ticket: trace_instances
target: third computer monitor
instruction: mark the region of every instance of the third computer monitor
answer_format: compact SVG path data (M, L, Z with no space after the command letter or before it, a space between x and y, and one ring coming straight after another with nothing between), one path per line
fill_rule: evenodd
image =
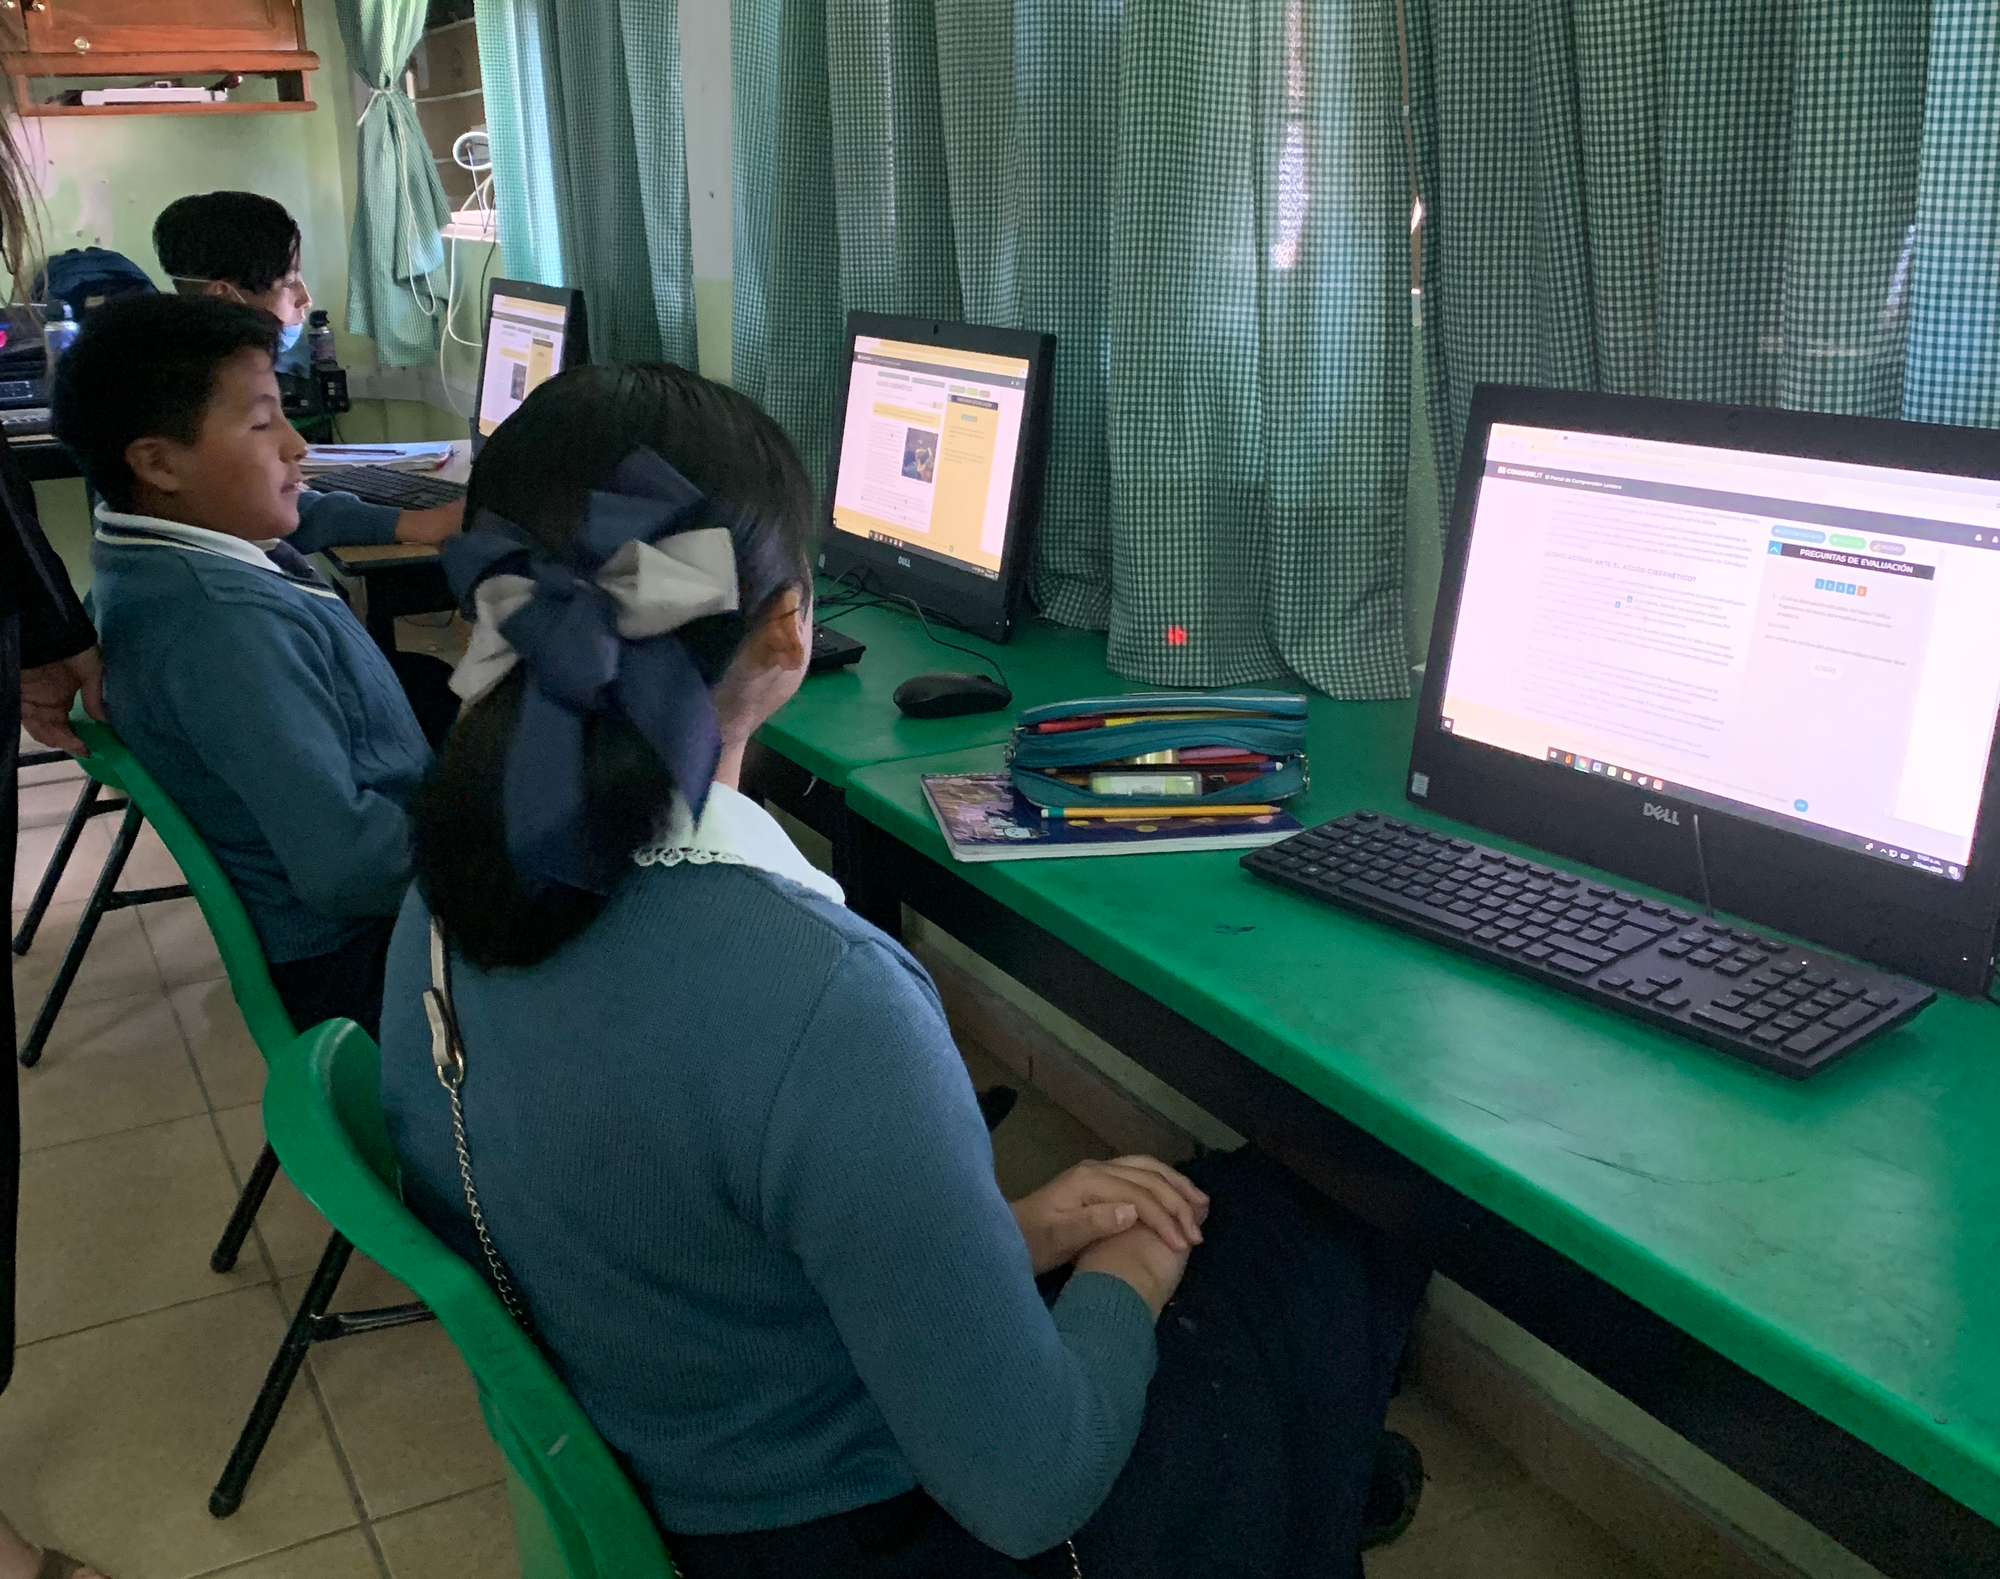
M1965 991L1983 981L2000 904L2000 780L1993 752L2000 699L2000 445L1992 434L1854 418L1492 387L1476 399L1409 792L1418 801L1688 894L1699 890L1693 820L1700 815L1706 870L1718 903Z
M534 282L494 279L489 288L477 399L471 434L474 451L542 383L559 371L588 361L588 336L582 292L573 288L545 286Z

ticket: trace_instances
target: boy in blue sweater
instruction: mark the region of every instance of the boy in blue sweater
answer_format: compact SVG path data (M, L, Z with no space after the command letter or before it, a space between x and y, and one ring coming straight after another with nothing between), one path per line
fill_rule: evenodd
M95 514L93 593L112 721L129 747L192 821L230 877L257 930L281 998L301 1029L336 1014L373 1028L379 1020L383 961L392 922L410 875L411 833L404 805L430 763L425 738L388 662L341 599L285 540L297 529L303 443L283 418L272 363L272 322L261 310L206 298L142 296L102 306L56 369L52 426L104 500Z
M281 203L254 192L220 191L186 196L169 205L155 220L152 237L155 252L177 293L237 302L268 312L277 323L276 369L280 374L305 375L311 366L302 335L313 298L301 275L302 236L298 224ZM456 534L462 525L463 501L424 510L402 510L366 502L346 492L305 490L298 497L299 528L291 537L292 546L307 555L331 547L398 543L436 544Z

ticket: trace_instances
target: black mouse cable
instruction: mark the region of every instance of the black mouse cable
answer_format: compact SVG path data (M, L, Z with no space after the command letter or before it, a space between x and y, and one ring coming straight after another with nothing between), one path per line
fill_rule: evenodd
M905 595L877 591L865 585L866 570L856 566L835 579L835 586L846 584L848 590L833 597L815 602L815 623L831 625L838 619L859 611L900 605L906 607L917 616L928 638L935 644L977 659L992 669L1001 685L1011 691L1012 687L998 661L990 656L938 637L925 610L916 600ZM948 617L940 614L941 621Z
M892 606L890 600L870 594L867 601L841 601L830 605L822 604L816 605L814 613L815 623L831 626L836 620L851 614L875 608Z
M991 667L999 683L1011 693L1012 687L998 661L973 649L941 639L931 627L930 620L922 606L913 599L903 595L883 594L883 600L904 604L917 615L928 638L935 644L972 657Z
M874 604L861 604L856 601L864 596L881 601L865 584L866 567L855 566L832 579L831 586L837 589L824 599L815 599L815 606L819 608L838 609L874 606Z

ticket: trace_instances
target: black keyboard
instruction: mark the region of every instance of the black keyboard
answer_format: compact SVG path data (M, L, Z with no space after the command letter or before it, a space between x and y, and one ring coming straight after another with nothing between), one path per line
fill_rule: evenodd
M823 673L857 662L865 651L865 644L826 626L815 624L813 634L809 673Z
M1240 864L1259 877L1440 941L1797 1079L1815 1073L1869 1038L1911 1018L1936 996L1925 986L1443 833L1360 810L1245 854Z
M465 485L431 476L384 467L350 466L313 473L306 477L306 486L322 492L339 491L350 493L365 501L410 510L427 509L461 500L467 495Z

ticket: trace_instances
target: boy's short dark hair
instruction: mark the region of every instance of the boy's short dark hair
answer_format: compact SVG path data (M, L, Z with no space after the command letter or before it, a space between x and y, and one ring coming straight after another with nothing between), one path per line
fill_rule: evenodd
M92 485L114 509L130 509L136 481L125 459L126 447L142 437L165 436L190 445L196 440L220 362L246 349L273 350L274 319L257 309L215 298L162 295L133 296L102 305L90 314L81 333L56 365L51 399L53 436L72 453Z
M175 279L225 281L252 295L268 291L298 266L302 236L296 220L279 202L258 194L239 191L219 191L180 198L160 213L153 228L153 247L165 272Z

